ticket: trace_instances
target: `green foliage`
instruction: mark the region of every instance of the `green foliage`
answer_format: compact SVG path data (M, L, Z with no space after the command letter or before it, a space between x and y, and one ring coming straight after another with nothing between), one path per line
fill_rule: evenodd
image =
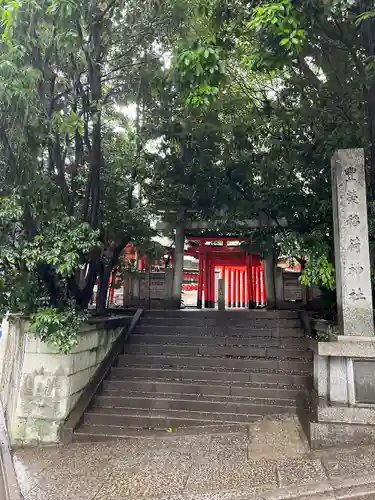
M60 219L55 219L49 224L30 241L26 243L23 249L22 257L28 270L33 271L37 270L38 266L45 264L53 266L60 278L68 278L75 274L78 266L82 261L83 256L87 255L90 250L100 245L98 238L98 231L93 231L87 223L78 223L73 217L64 217Z
M11 312L23 313L30 316L31 327L39 338L53 345L63 353L67 353L76 344L79 328L86 315L83 311L77 311L73 305L68 287L69 279L76 273L78 265L83 263L88 251L98 245L98 234L85 223L78 223L72 218L66 217L54 219L48 224L44 224L40 231L29 241L22 232L22 220L23 212L20 199L16 197L10 198L2 198L0 204L0 222L2 243L0 247L0 314Z
M226 77L216 97L204 111L204 119L189 116L187 120L195 119L195 124L174 135L180 145L177 153L189 151L191 145L204 156L206 141L216 146L210 148L213 170L205 168L191 199L196 200L200 185L206 183L213 204L206 212L211 217L219 205L224 208L225 220L221 231L244 232L244 226L235 229L233 221L261 217L272 229L251 231L252 245L265 253L279 249L282 254L297 258L305 267L302 278L303 284L334 288L333 243L330 175L330 160L334 151L343 148L364 147L370 159L369 127L373 150L375 146L375 134L369 125L375 121L368 113L374 106L375 75L373 71L374 47L368 34L374 30L371 2L293 2L285 0L268 2L261 1L249 3L216 1L207 5L214 11L214 20L207 30L212 44L218 46ZM164 177L174 163L174 180L168 191L181 192L181 185L190 186L191 156L184 169L177 160L169 162L169 169L163 167ZM181 136L187 137L188 148L182 149ZM281 228L278 221L284 217L289 228ZM371 188L374 197L374 183L372 179ZM293 248L286 248L293 239ZM188 206L184 196L182 206ZM197 166L200 159L193 157ZM164 158L157 166L164 165ZM375 171L374 163L369 169Z
M2 2L2 27L3 49L0 55L0 96L2 104L0 123L0 296L4 309L37 314L40 308L51 307L51 324L59 323L55 315L87 306L100 269L106 277L118 266L123 246L131 241L151 255L158 253L151 242L150 220L161 217L217 220L217 230L235 235L247 236L262 254L280 252L304 263L303 283L333 288L330 158L337 148L369 147L369 124L375 123L368 110L374 109L373 47L368 44L374 20L372 2L295 2L288 0L243 2L216 0L126 1L126 9L122 2L77 2L73 0ZM258 229L249 228L246 221L256 217L266 222ZM133 123L121 112L131 104L136 114ZM281 217L288 221L287 229L279 223ZM100 300L105 304L106 287Z
M322 249L312 249L308 254L306 263L302 274L300 278L301 284L305 286L310 286L323 287L332 290L335 288L335 271L331 262L329 262L327 255L320 250Z
M362 12L357 18L355 21L356 26L357 25L360 25L361 23L374 17L375 17L375 11L365 11L367 12Z
M292 257L304 265L300 279L301 284L305 286L313 287L325 288L329 290L334 290L335 286L335 270L330 258L332 254L332 240L325 235L320 231L316 230L307 235L300 235L288 232L284 235L280 241L280 254Z
M158 2L129 0L124 9L121 2L90 2L86 4L72 0L26 0L22 2L10 0L1 3L2 23L0 28L3 44L0 56L0 95L2 106L0 120L0 297L2 312L13 311L35 314L39 333L52 336L56 345L61 331L67 332L61 348L66 349L75 329L74 310L86 309L92 296L93 287L99 275L105 280L117 264L123 248L129 241L145 243L152 235L149 212L134 195L144 164L140 135L140 113L142 101L147 94L150 70L158 71L162 64L162 57L178 27L185 9L180 1L165 1L162 10ZM138 122L133 127L120 111L137 100ZM98 308L106 305L106 289L104 283L102 296Z
M164 1L162 9L158 2L129 0L124 9L121 2L90 2L86 4L72 0L26 0L22 2L10 0L1 3L2 24L0 28L3 44L0 56L0 95L2 106L0 121L0 303L2 312L23 312L34 317L40 335L66 350L78 326L75 309L85 311L91 299L94 285L98 278L103 292L98 303L99 310L106 302L106 280L118 263L124 245L131 241L142 244L148 241L153 233L150 227L150 213L135 195L144 163L140 132L142 102L148 96L151 71L158 71L186 10L182 1ZM138 122L132 126L122 112L127 104L137 102Z
M330 257L332 253L328 245L331 241L324 241L318 232L314 232L313 235L305 236L294 234L290 234L282 238L280 247L281 255L287 255L297 262L302 263L302 272L300 278L301 284L306 287L315 287L330 290L335 290L335 269Z
M7 226L11 224L15 223L20 220L23 214L22 212L22 208L19 197L16 195L9 197L0 197L0 225L1 231L4 231Z
M252 12L252 16L249 27L258 33L265 31L277 40L280 46L287 50L289 55L294 55L299 53L305 41L305 31L301 28L301 24L299 18L299 13L295 6L295 3L290 0L282 0L269 3L265 3L255 7Z
M186 97L186 103L195 107L206 107L217 98L219 91L219 86L225 82L225 72L223 62L221 58L222 54L218 47L211 44L200 41L196 41L192 46L187 48L183 47L179 48L175 56L176 60L174 65L179 88Z
M40 308L36 313L31 316L31 326L32 330L39 339L58 349L61 353L68 354L78 341L78 333L83 322L87 319L87 315L83 312L77 312L75 308L71 307L63 311L60 311L54 308Z

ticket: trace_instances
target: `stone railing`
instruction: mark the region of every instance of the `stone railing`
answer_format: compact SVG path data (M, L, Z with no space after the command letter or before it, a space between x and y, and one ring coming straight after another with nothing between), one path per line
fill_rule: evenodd
M82 328L78 343L69 355L65 355L34 337L29 331L27 322L20 316L14 315L9 317L0 342L0 394L10 438L12 445L39 443L57 443L60 438L60 428L116 340L132 320L132 316L120 316L105 318L91 318Z

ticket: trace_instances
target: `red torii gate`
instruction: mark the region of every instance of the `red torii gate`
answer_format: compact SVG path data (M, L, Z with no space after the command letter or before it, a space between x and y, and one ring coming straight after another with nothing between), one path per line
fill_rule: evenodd
M220 269L221 278L225 279L226 287L226 303L227 307L250 308L265 305L266 299L263 263L259 255L246 253L240 246L229 246L228 242L240 242L245 240L232 237L206 237L197 236L186 238L190 245L185 254L197 258L199 262L198 285L197 307L202 308L204 295L204 308L215 308L215 269ZM213 242L220 242L220 245L214 245Z

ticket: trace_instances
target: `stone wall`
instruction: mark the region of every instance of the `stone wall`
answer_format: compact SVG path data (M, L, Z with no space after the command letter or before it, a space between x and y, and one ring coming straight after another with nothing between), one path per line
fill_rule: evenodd
M92 319L82 327L78 343L69 355L64 355L36 338L29 332L28 324L21 316L11 315L3 325L3 333L0 343L0 394L6 417L8 429L12 445L39 443L55 443L59 441L59 434L61 426L78 400L88 383L118 337L123 327L130 323L131 317L118 317L102 319Z

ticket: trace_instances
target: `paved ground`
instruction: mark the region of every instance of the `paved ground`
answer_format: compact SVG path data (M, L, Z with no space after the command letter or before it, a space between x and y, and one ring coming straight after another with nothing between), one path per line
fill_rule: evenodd
M273 500L290 499L329 500L349 498L360 500L375 499L375 447L362 447L354 449L337 449L316 453L310 452L297 420L292 418L279 421L264 421L225 435L220 434L188 436L168 435L164 437L121 440L97 444L77 444L61 447L33 448L18 450L15 455L16 469L25 500L118 500L122 499L141 500Z

